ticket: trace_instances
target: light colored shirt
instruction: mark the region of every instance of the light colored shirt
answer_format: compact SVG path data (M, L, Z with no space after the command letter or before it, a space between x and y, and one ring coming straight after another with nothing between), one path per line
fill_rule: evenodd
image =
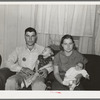
M18 72L23 68L21 67L25 67L30 69L33 70L35 66L36 61L38 57L38 54L39 56L42 52L44 48L44 47L41 46L37 44L36 43L34 47L31 51L26 47L20 47L16 48L16 50L10 55L6 64L6 65L11 71Z
M87 77L85 76L88 75L87 71L83 69L81 70L76 70L75 67L71 67L67 72L66 70L65 79L70 79L74 80L75 78L78 74L82 74L83 77Z

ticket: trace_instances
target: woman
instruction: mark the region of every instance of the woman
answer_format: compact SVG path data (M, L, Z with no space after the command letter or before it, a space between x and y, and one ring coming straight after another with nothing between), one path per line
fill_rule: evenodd
M61 50L54 58L54 75L56 79L56 81L54 81L52 88L54 90L68 90L68 87L63 85L63 81L65 74L66 71L73 66L74 66L79 62L83 62L84 66L87 62L87 59L80 53L76 50L75 43L72 36L70 35L64 35L61 40L60 46ZM76 77L77 79L77 83L79 83L80 79L82 76L83 75L80 75ZM76 90L82 89L80 87L80 85L76 87Z

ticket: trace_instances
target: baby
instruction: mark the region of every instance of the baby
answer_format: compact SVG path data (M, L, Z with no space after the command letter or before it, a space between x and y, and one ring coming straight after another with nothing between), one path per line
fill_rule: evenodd
M54 54L52 49L48 46L49 47L47 47L43 50L42 54L38 56L38 60L37 60L35 68L35 73L28 78L26 80L25 78L21 85L22 89L23 87L27 87L34 81L35 81L36 78L42 76L40 77L45 79L47 77L43 77L42 74L43 74L41 70L47 68L52 67L53 56ZM53 68L52 69L53 71Z
M66 70L65 76L63 81L63 85L65 85L69 87L69 90L74 90L74 88L78 85L80 85L76 83L76 78L75 78L78 74L82 74L82 76L88 79L89 79L89 75L85 69L82 68L84 68L84 64L80 62L78 63L77 64L75 67L71 67L67 72Z

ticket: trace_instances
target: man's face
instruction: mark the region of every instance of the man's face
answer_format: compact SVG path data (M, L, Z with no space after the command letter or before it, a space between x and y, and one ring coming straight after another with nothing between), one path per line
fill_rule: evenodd
M26 32L25 36L25 40L27 45L30 46L34 45L37 37L35 34L35 32Z
M71 39L69 37L67 40L66 38L63 42L62 46L64 50L64 51L69 52L71 52L73 49L73 45L74 45Z

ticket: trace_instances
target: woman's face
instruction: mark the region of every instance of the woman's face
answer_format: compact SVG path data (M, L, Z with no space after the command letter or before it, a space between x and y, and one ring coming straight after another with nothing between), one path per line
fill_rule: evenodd
M73 45L74 45L72 40L69 38L68 39L64 39L62 46L64 50L64 51L69 52L71 52L73 49Z

